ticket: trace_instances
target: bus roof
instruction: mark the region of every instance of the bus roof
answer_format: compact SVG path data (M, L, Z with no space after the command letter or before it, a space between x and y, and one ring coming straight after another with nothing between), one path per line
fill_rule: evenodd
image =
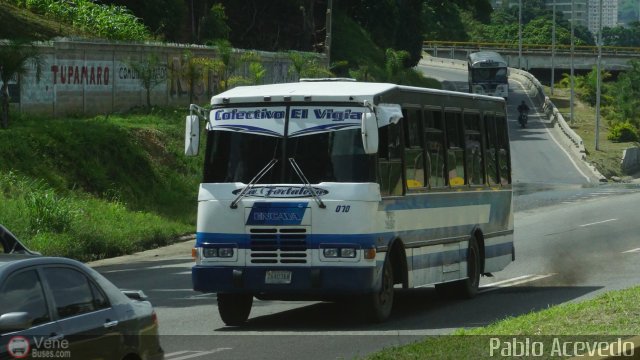
M423 88L385 83L359 82L352 81L302 81L302 82L247 86L239 86L212 97L211 105L250 103L279 102L287 101L298 102L361 102L366 100L375 105L375 97L396 90L403 90L444 94L442 95L453 94L457 96L466 96L479 97L479 95L428 88Z
M479 52L474 52L469 55L469 62L472 67L478 65L483 66L479 64L481 63L485 64L492 63L497 63L492 66L505 66L506 68L507 64L503 57L498 53L493 51L481 51Z
M288 101L338 101L342 102L351 101L360 101L367 100L372 101L373 97L378 94L383 93L397 87L397 85L386 83L366 83L350 81L305 81L294 83L284 83L250 86L239 86L212 97L211 102L212 105L218 105L226 103L228 98L230 103L246 103L272 101L277 102L285 101L285 97L289 97Z

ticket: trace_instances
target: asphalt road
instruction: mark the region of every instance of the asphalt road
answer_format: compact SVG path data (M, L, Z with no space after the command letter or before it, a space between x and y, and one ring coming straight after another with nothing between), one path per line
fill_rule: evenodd
M493 277L481 280L482 293L473 300L453 301L441 298L430 288L399 292L391 319L382 325L362 324L352 316L353 310L331 303L255 301L248 324L238 328L224 326L217 313L215 295L195 293L191 290L190 269L192 265L190 254L192 240L126 257L97 262L92 265L121 288L143 289L157 309L163 346L169 360L196 359L348 359L365 355L383 348L415 341L430 335L446 334L457 328L482 326L509 316L515 316L562 303L587 299L605 291L630 287L640 282L640 242L637 235L638 212L637 205L640 201L640 185L598 185L585 167L561 146L562 141L536 114L531 113L529 128L521 129L511 123L515 192L516 261ZM515 120L515 106L523 96L515 83L511 85L515 91L509 101L510 119ZM462 81L452 77L451 84L466 81L466 73ZM443 76L453 77L449 69Z

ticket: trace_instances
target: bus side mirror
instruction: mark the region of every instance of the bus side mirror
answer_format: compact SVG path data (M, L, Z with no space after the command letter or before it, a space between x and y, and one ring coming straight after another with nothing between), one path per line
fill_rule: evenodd
M199 117L196 115L189 115L186 117L185 140L185 156L197 156L199 151L199 137L200 133L199 124Z
M376 116L371 112L365 111L362 116L362 122L361 127L364 152L367 154L376 154L378 151L378 126Z

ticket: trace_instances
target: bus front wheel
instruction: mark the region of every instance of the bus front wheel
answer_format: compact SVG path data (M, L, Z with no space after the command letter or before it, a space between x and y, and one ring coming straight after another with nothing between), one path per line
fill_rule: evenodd
M379 323L385 321L390 315L393 306L394 294L394 282L393 267L389 256L384 263L382 271L381 286L380 290L366 296L365 301L367 305L364 307L366 312L366 318L371 321Z
M217 294L218 310L221 318L224 323L229 326L236 326L244 324L249 316L253 301L253 296L249 294Z

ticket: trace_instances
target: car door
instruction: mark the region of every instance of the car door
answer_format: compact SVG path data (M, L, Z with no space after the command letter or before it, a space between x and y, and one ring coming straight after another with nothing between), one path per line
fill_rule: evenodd
M109 303L103 291L82 271L73 267L61 266L50 266L42 268L47 287L52 295L54 310L54 315L58 320L64 338L69 340L71 352L74 358L85 359L122 359L121 348L122 328L116 313Z
M0 359L24 358L33 352L43 350L45 342L60 339L61 333L60 327L53 319L49 305L46 298L40 274L34 266L29 268L18 270L8 275L5 281L0 280L0 316L12 313L26 312L31 320L31 326L25 329L0 329Z

